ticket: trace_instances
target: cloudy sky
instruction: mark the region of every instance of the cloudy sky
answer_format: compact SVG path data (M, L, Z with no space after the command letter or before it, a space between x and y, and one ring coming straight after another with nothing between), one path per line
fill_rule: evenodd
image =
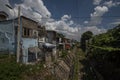
M50 30L54 30L58 32L62 33L67 37L73 39L79 40L82 33L89 30L93 32L95 34L97 34L105 32L109 29L112 28L118 24L120 24L120 1L118 0L0 0L0 11L4 11L8 13L10 17L9 17L10 19L16 17L17 17L18 7L19 6L21 6L21 15L23 15L36 21L41 24L46 26L46 28ZM6 4L10 5L13 7L14 11L10 9L5 6Z

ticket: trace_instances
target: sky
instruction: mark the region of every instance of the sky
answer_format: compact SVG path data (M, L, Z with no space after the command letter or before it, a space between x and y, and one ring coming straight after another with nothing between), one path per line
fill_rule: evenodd
M0 0L0 11L4 11L9 14L10 17L8 18L11 19L17 17L18 10L18 6L21 6L21 15L25 16L34 20L41 24L46 26L46 29L50 30L54 30L65 35L67 37L71 39L73 39L80 40L81 34L85 32L86 31L91 31L95 34L98 34L103 33L119 24L120 24L120 1L118 0ZM8 8L5 6L6 4L10 5L13 9L12 10Z

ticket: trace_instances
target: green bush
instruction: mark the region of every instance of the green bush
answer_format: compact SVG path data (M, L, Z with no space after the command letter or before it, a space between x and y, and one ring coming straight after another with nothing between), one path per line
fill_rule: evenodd
M16 60L14 55L10 55L12 56L10 58L9 55L5 54L6 55L2 54L4 55L0 55L0 80L24 80L24 76L29 76L30 77L34 75L35 75L40 72L40 71L43 67L43 63L39 63L35 65L26 65L18 63L16 63Z
M68 52L67 50L63 50L62 53L61 57L63 58L67 56Z
M95 68L97 68L97 70L101 72L106 78L105 80L109 80L110 77L108 76L110 76L114 78L110 80L116 80L115 77L113 77L113 72L116 76L117 75L119 74L115 74L115 71L118 69L120 69L120 63L119 65L120 59L120 53L119 55L120 51L120 25L118 25L118 26L110 30L109 30L105 33L97 35L93 37L91 43L89 43L88 49L89 47L88 54L89 59L90 57L90 62L91 60L94 64ZM120 71L116 72L120 74Z
M4 59L4 60L3 60L0 62L0 80L20 80L21 79L21 76L20 75L22 72L24 68L20 64L18 64L15 61L14 57L12 56L10 59L7 55L4 55L4 56L2 55L3 57L0 58L0 61L1 59ZM4 58L5 58L5 59ZM11 59L12 58L12 59Z

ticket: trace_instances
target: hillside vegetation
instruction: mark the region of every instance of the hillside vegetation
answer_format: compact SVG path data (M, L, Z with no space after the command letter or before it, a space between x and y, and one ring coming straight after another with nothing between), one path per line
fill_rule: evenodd
M105 79L106 80L119 80L120 78L120 63L119 65L120 59L120 25L119 25L114 28L109 30L105 33L94 36L90 39L89 38L87 43L84 43L89 46L85 47L87 51L87 55L92 65L94 65L94 67L102 74Z

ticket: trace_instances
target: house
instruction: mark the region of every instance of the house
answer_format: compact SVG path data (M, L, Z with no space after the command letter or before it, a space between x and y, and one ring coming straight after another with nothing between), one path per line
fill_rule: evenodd
M38 25L38 44L41 49L42 47L42 46L46 41L46 32L47 34L45 27L46 26Z
M50 67L52 61L55 61L57 59L56 48L56 31L50 30L46 30L46 41L43 45L43 47L45 52L44 57L45 55L45 59L46 65Z
M72 49L71 48L71 40L67 38L64 38L64 45L66 50Z
M57 32L52 30L47 30L46 41L47 42L53 44L57 45L56 44L56 36Z
M38 47L38 29L37 31L38 27L38 23L35 21L26 17L22 16L21 17L20 21L21 27L21 46L22 50L21 48L22 52L21 50L22 54L21 55L23 63L32 62L36 61L37 59L37 54L39 50Z
M22 16L20 18L20 37L19 35L20 39L20 61L22 61L24 63L33 62L37 60L37 53L40 51L38 47L38 23L35 21L26 17ZM0 21L0 44L1 42L0 50L4 51L7 50L8 50L12 52L16 53L17 41L17 34L18 30L17 32L18 24L17 26L18 18L14 20L14 21L15 21L13 25L13 21L13 20L8 20Z
M59 50L63 50L64 48L64 38L65 36L63 34L59 33L57 33L56 41L57 49Z
M45 26L38 24L38 46L40 50L41 50L38 54L39 61L44 60L45 56L45 50L44 52L43 44L47 43L46 42L46 31Z

